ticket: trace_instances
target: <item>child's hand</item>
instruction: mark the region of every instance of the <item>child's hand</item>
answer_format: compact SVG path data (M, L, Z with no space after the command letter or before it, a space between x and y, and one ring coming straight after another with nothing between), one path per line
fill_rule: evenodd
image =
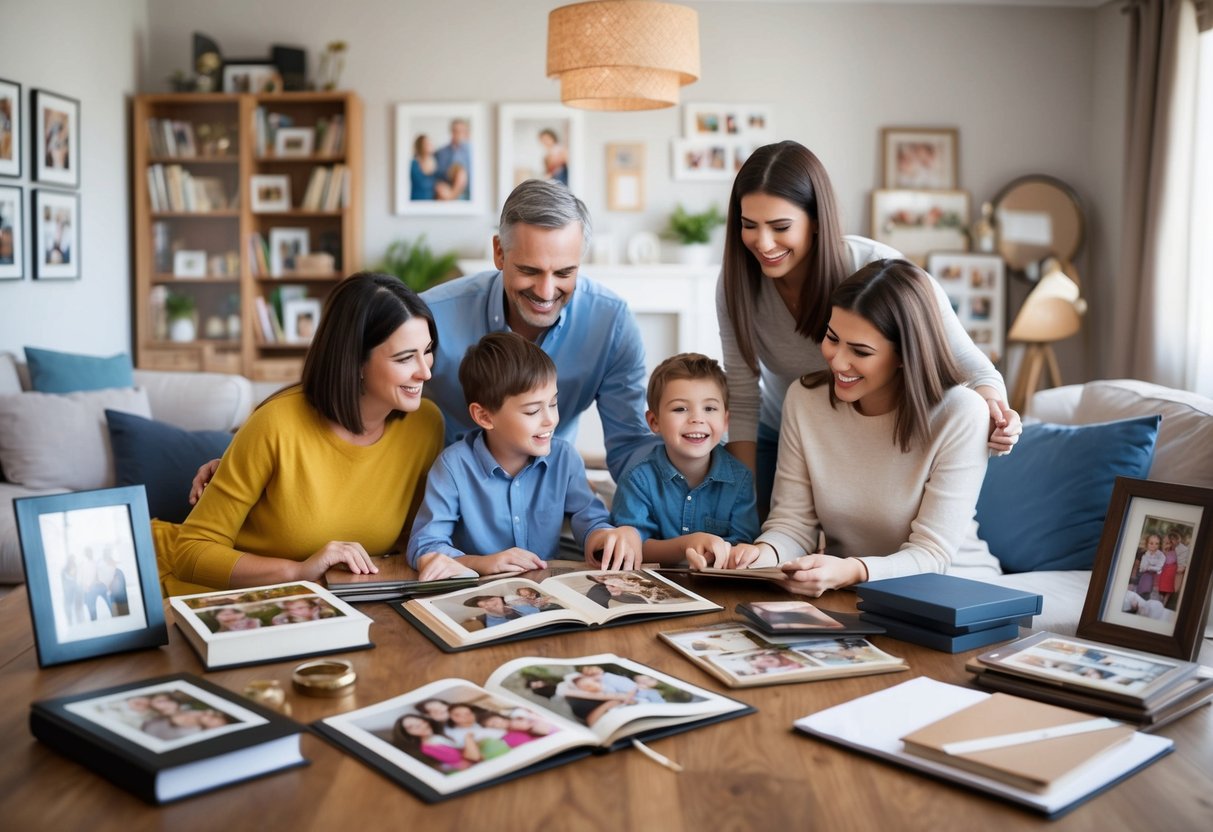
M469 566L461 562L464 559L456 559L442 553L433 552L422 555L418 559L417 565L418 571L418 579L422 581L438 580L467 575L471 570Z
M547 564L544 560L534 553L518 547L513 547L492 555L476 557L471 565L476 571L483 575L539 570L547 568Z
M732 546L728 557L720 568L738 569L753 568L776 565L777 559L773 548L768 545L740 543Z
M725 565L729 560L732 545L719 536L703 532L687 535L683 538L686 545L685 554L689 565L694 569L702 569L715 564Z
M786 588L795 593L818 597L828 590L849 586L867 580L867 570L863 562L855 558L840 558L835 556L813 553L781 565L786 577Z
M642 563L642 545L638 531L629 525L615 528L599 529L587 537L586 546L586 561L604 570L630 570L639 568ZM601 551L601 562L599 565L595 554Z

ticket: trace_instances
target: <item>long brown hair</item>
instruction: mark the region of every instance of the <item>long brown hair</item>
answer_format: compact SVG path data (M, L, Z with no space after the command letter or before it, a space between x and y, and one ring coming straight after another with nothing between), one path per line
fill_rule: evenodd
M753 309L763 276L758 261L741 240L741 198L759 191L783 199L803 209L816 225L817 231L810 253L808 278L802 287L796 332L818 343L824 336L830 313L829 300L832 291L847 276L849 269L834 192L823 164L810 150L793 140L761 147L750 155L735 178L728 206L723 264L724 289L726 305L741 353L752 371L758 373L758 363L752 335L755 325Z
M870 323L892 344L901 360L901 399L896 410L894 440L905 453L915 444L929 439L929 415L941 401L947 390L961 383L962 376L946 337L937 299L930 282L932 278L912 263L898 258L870 262L837 286L830 298L829 309L840 308L856 314ZM837 407L833 373L827 370L802 377L801 385L811 388L829 381L831 405Z

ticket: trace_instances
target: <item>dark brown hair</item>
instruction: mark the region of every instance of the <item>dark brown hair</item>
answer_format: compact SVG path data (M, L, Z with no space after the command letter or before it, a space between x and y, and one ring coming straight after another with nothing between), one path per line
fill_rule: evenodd
M426 320L433 350L437 350L438 334L432 314L424 301L397 278L380 273L360 272L340 282L328 297L321 320L305 359L302 375L302 390L307 400L322 416L355 434L363 433L360 404L362 368L373 349L384 342L406 321L419 317ZM404 413L395 410L388 419L403 418Z
M822 340L829 317L830 292L848 275L848 263L834 192L823 164L810 150L793 140L761 147L750 155L735 178L728 206L723 264L725 302L740 351L750 369L757 374L758 362L752 335L755 325L753 310L763 277L758 261L742 242L740 199L756 191L786 200L803 209L816 225L816 233L809 255L809 272L801 292L796 332L816 343Z
M657 414L666 385L672 381L682 379L702 379L714 381L720 390L724 409L728 409L728 391L725 373L716 360L698 353L683 353L665 359L652 371L647 388L647 403L650 411Z
M459 368L459 378L467 404L477 403L490 412L499 410L506 398L533 390L543 383L556 378L556 368L551 358L539 347L522 336L510 331L488 333L466 351Z
M938 302L928 275L912 263L898 258L871 262L840 283L831 296L829 309L839 308L852 312L869 322L892 344L901 360L901 399L897 407L893 439L905 453L915 444L929 439L928 424L931 412L942 400L947 390L961 383L962 377L945 334ZM837 406L833 373L827 370L802 377L801 385L811 388L829 381L831 404Z

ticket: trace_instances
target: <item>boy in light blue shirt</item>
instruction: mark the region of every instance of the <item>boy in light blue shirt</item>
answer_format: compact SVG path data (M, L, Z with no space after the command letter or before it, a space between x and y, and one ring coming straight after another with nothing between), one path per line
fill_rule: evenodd
M614 523L636 527L643 541L644 560L670 565L686 559L696 565L725 564L732 544L752 541L759 533L753 478L748 469L719 445L728 427L728 393L724 372L714 359L695 353L684 353L665 360L653 372L648 383L646 418L651 430L663 438L663 445L656 448L624 477L615 494L612 517Z
M581 457L570 444L553 436L559 418L555 366L544 350L514 332L493 332L468 349L458 371L471 417L478 427L444 450L432 466L407 551L410 564L418 569L421 580L436 580L473 570L482 575L540 569L557 556L562 525L568 517L575 539L583 546L587 562L599 565L594 553L601 552L601 569L632 569L641 566L641 545L636 529L611 526L606 508L590 490Z

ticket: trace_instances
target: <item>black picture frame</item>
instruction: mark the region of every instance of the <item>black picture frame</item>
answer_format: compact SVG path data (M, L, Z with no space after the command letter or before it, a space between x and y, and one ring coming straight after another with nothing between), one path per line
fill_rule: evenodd
M80 187L82 137L80 101L46 90L34 88L31 93L31 178L37 182L58 187L74 189Z
M144 486L132 486L15 499L14 502L39 666L44 667L116 653L151 648L166 644L168 637Z
M1213 575L1213 489L1120 477L1116 479L1089 587L1077 630L1079 637L1194 662L1202 646ZM1166 551L1169 542L1175 559ZM1150 565L1143 559L1149 550Z
M32 231L31 257L33 278L41 280L52 279L81 279L81 200L80 193L47 189L33 189L33 212L30 224ZM65 220L61 215L65 210L70 212Z
M22 138L25 128L22 122L22 86L16 82L0 78L0 176L18 178L22 175Z
M0 281L19 280L24 279L24 242L26 238L24 211L24 190L20 186L0 185Z

